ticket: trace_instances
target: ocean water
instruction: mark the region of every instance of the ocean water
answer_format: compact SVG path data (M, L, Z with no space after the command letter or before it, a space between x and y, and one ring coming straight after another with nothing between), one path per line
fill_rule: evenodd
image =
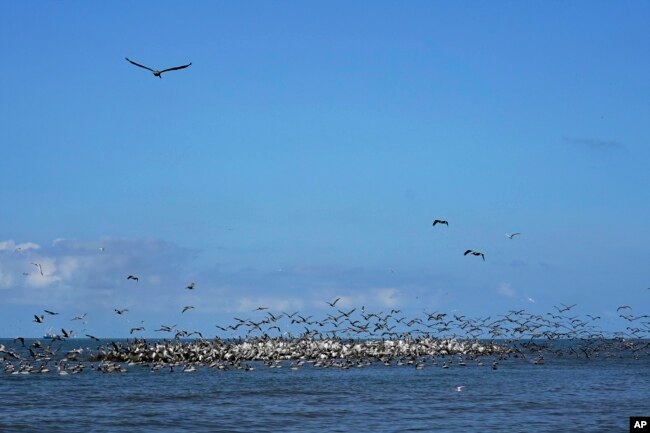
M316 368L307 363L295 372L286 361L283 368L271 369L258 362L254 371L233 370L223 371L202 367L189 374L178 368L172 373L166 368L153 372L147 367L129 365L127 373L103 373L86 368L83 373L60 376L53 371L48 374L13 375L0 372L0 432L262 432L273 431L296 432L476 432L480 431L509 432L628 432L629 416L650 415L650 358L646 354L636 361L633 357L586 359L546 356L544 365L536 365L527 360L512 358L500 361L495 371L487 357L482 367L470 360L465 367L454 364L448 370L428 363L420 371L411 366L388 367L378 363L362 368ZM64 343L68 348L94 346L89 340L71 340ZM17 347L11 340L0 340L6 346Z

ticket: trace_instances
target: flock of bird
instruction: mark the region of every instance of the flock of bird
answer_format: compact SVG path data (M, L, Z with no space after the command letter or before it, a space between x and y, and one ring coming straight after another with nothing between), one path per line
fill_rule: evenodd
M0 365L7 374L49 373L54 365L59 375L79 373L88 368L104 372L126 372L129 365L148 366L152 371L181 369L186 372L196 371L196 367L208 367L221 370L238 369L252 370L258 361L271 368L280 368L287 364L291 370L296 370L307 364L317 367L335 367L344 369L377 364L387 366L411 366L419 370L428 365L444 368L465 367L469 362L481 367L486 356L493 369L508 358L518 358L539 365L544 363L545 356L586 358L628 356L637 360L650 355L650 315L631 315L631 306L618 306L619 318L627 322L626 330L611 334L603 332L598 325L600 316L573 314L575 304L555 306L555 311L544 314L531 314L523 310L512 310L501 316L471 317L434 311L408 318L400 309L372 312L363 307L344 310L338 307L341 297L326 302L330 310L325 317L317 318L298 312L271 312L267 307L261 306L252 311L253 318L234 317L231 323L214 325L222 334L206 340L201 332L178 329L177 325L164 324L154 331L169 335L152 344L139 337L125 342L106 341L88 333L83 336L99 344L94 348L70 347L76 343L76 332L63 326L60 333L51 333L46 343L17 336L9 347L0 343ZM160 79L163 73L188 68L192 63L160 70L153 69L126 58L132 65L149 70ZM61 313L45 309L42 314L34 314L33 323L42 324ZM468 248L463 255L485 258L484 252ZM143 322L129 330L129 336L146 331ZM432 226L449 226L448 220L434 219ZM114 308L115 315L124 316L130 312L124 308ZM40 275L44 276L42 264L31 262ZM70 321L85 321L86 313L73 317ZM139 283L138 275L127 275L126 280ZM196 307L186 304L181 311L182 315ZM522 233L516 232L505 236L510 240ZM194 290L196 285L192 281L185 289ZM461 392L464 387L459 385L455 390Z
M623 305L617 308L619 318L627 323L626 331L607 333L599 328L600 316L574 314L575 304L554 306L554 311L544 314L531 314L522 309L509 311L499 316L475 317L432 311L408 318L400 309L372 312L363 307L344 310L337 306L341 298L331 301L324 301L331 311L319 319L298 312L272 312L263 305L251 311L252 318L233 317L232 323L214 326L230 336L205 337L199 332L178 329L176 325L162 325L155 331L170 334L151 343L142 338L123 341L109 341L90 335L84 335L98 344L95 348L72 347L85 341L73 339L74 331L63 328L45 344L39 340L14 339L12 348L0 344L0 365L7 374L49 373L55 367L58 374L64 375L82 372L87 369L104 372L126 372L129 366L147 367L154 371L162 370L192 372L201 367L223 370L239 369L252 370L260 364L272 368L288 367L293 371L307 365L317 368L358 368L376 365L392 367L409 366L419 370L428 366L445 368L490 364L494 370L504 361L513 358L541 366L548 357L589 359L623 357L635 360L647 359L650 355L650 315L633 315L631 306ZM34 322L43 323L45 315L34 315ZM128 314L128 309L114 309L117 315ZM132 328L131 333L144 331L144 326ZM72 321L86 319L84 314L73 317ZM60 313L44 310L46 314L54 316Z

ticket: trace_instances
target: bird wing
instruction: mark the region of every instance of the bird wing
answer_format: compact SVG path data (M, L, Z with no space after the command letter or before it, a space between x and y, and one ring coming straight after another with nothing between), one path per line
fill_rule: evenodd
M169 71L177 70L182 69L189 67L193 63L188 63L190 64L174 67L162 70L159 72L161 73Z
M134 65L148 70L154 72L154 70L148 67L137 63L125 57L125 59L129 62Z
M466 255L473 252L472 250L466 250L463 255Z

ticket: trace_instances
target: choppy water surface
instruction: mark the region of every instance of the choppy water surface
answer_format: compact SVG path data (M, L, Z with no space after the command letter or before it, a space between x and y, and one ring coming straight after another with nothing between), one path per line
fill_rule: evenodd
M463 367L456 363L446 369L428 363L421 371L409 366L387 367L379 363L362 368L315 368L308 363L296 371L290 370L286 361L283 368L269 368L258 362L254 371L233 370L223 371L202 367L189 374L177 369L171 374L167 368L152 373L148 367L128 366L128 372L107 374L87 369L83 373L60 376L55 373L25 375L0 373L0 432L120 432L315 431L447 431L532 431L541 432L574 431L628 431L628 417L649 414L650 357L638 360L629 357L595 359L547 358L543 365L513 358L501 361L495 371L487 361L480 367L473 360ZM72 347L90 345L90 341L65 342ZM465 386L461 392L456 391L457 386ZM6 346L12 340L1 340Z

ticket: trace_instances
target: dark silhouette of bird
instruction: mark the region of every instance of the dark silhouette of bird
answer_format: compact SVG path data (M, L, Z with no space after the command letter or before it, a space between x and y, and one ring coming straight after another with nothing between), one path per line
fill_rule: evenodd
M439 220L437 219L433 221L432 226L435 226L437 224L443 224L448 226L448 221L444 220Z
M325 301L326 303L332 307L334 307L336 304L341 298L339 297L337 298L332 302L329 302Z
M39 316L35 315L34 316L34 320L32 320L36 323L43 323L44 319L44 315Z
M31 262L31 264L37 267L39 271L41 276L43 276L43 273L41 264L33 262Z
M183 313L190 309L194 309L196 307L189 305L191 306L185 306L182 311L182 313Z
M47 310L44 310L44 312L50 315L59 315L60 313Z
M133 275L129 275L127 278L127 280L133 280L137 282L139 281L139 278L138 277Z
M130 311L127 309L114 309L114 310L118 315L122 315L124 313Z
M506 237L509 237L507 238L511 240L516 236L522 234L520 233L516 233L510 234L506 233Z
M144 327L140 326L141 327L137 327L131 328L130 333L131 334L133 334L133 332L140 331L144 331L145 329Z
M186 289L191 290L193 290L195 287L195 283L194 282L190 283L187 287L186 285Z
M485 257L484 254L478 251L470 250L466 250L463 255L465 256L469 254L471 254L475 256L481 256L483 260L484 261L485 261Z
M126 60L130 63L134 65L148 70L152 72L154 76L155 76L162 79L161 74L165 72L183 69L188 67L193 64L191 62L188 64L165 69L163 70L156 70L143 65L137 63L125 57Z

